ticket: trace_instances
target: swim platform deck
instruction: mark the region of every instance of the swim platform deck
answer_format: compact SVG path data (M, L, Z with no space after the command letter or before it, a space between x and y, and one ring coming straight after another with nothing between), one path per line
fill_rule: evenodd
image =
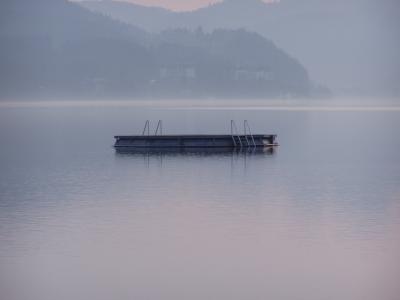
M254 135L143 135L121 136L115 136L115 142L114 147L117 148L232 148L255 147L273 147L278 145L275 141L277 135L263 135L258 134Z

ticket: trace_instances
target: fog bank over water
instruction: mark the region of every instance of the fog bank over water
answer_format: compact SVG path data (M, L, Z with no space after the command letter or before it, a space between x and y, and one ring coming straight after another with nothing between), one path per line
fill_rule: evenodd
M151 110L155 108L162 108L168 110L222 110L233 111L237 110L284 111L357 111L362 112L371 111L394 112L400 110L400 106L397 99L343 98L330 98L328 102L326 99L267 99L200 99L196 100L190 99L135 99L135 101L114 99L110 100L77 99L69 100L32 100L26 101L16 100L0 101L0 107L8 108L29 107L92 107L131 107L146 108Z

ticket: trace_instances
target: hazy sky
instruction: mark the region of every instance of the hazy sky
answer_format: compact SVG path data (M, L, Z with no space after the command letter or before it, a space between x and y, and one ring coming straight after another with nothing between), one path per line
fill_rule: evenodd
M211 4L223 1L221 0L119 0L122 1L130 2L149 6L159 6L175 10L191 10Z
M221 2L224 0L117 0L120 1L124 1L149 6L158 6L178 11L187 10L192 10L212 4L219 2ZM274 0L272 0L266 0L263 2L270 2Z
M212 4L225 1L223 0L113 0L118 1L129 2L147 6L152 6L163 7L171 10L178 11L188 11L197 9ZM279 1L281 0L261 0L264 2L272 2ZM71 1L86 1L84 0L68 0ZM112 0L96 0L99 1L114 1Z

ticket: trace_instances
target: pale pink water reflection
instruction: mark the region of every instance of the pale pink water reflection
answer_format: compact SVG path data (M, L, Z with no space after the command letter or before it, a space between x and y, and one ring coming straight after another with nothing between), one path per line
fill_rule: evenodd
M6 130L0 130L1 139L6 142L0 152L2 166L0 196L0 298L6 300L167 299L250 299L285 299L398 300L400 271L400 173L397 148L399 141L393 133L399 124L398 112L302 112L250 111L234 112L220 110L215 112L164 109L148 111L137 108L83 107L27 108L11 107L0 109L0 123L12 131L29 133L27 140L18 140ZM118 133L135 119L146 118L146 113L156 118L162 114L173 129L185 121L215 120L204 126L217 127L221 119L243 114L250 116L258 128L269 128L277 132L282 146L273 154L214 154L123 155L115 153L111 146L113 132ZM386 147L370 147L372 132L375 140ZM90 133L92 143L85 143ZM45 141L53 141L51 148ZM349 140L358 142L349 145Z

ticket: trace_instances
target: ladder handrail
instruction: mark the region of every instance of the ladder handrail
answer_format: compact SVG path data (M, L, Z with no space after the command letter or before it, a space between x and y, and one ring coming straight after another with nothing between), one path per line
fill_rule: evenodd
M150 133L150 121L148 120L146 120L144 129L143 130L142 134L144 137L146 130L147 128L147 134L149 137Z
M155 133L155 136L157 136L159 129L160 131L160 135L162 135L162 120L159 120L157 126Z
M231 133L232 139L236 148L237 145L234 137L234 130L236 133L236 135L238 139L240 146L240 147L244 146L242 144L242 142L238 133L237 127L235 121L233 120L231 120Z
M244 124L246 139L247 141L247 133L246 126L248 130L253 143L253 146L256 147L256 145L253 134L252 135L251 130L249 124L247 120L244 120Z
M246 124L247 121L245 119L243 122L244 134L247 145L248 146L249 146L249 142L247 137Z
M234 122L235 121L231 120L231 135L235 148L237 145L235 139L233 135L233 130Z

